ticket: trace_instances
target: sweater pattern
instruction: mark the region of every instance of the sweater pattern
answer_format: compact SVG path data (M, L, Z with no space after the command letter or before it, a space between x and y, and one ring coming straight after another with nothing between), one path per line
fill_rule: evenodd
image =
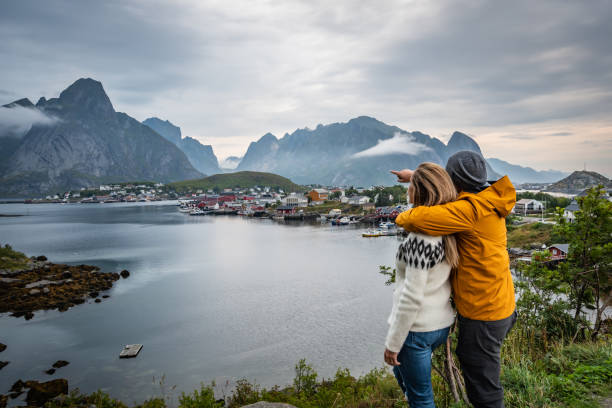
M441 263L445 255L443 240L439 240L436 242L427 242L416 234L411 234L403 243L399 245L396 257L399 262L403 262L409 267L420 269L428 269L433 268L436 264Z

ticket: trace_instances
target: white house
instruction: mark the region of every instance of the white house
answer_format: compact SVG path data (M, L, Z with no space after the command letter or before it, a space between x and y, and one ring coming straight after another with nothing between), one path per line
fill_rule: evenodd
M569 222L573 222L575 219L575 212L580 209L578 204L576 200L572 200L572 201L564 210L563 217Z
M305 207L309 206L308 205L308 199L302 196L299 196L295 193L291 193L282 199L281 200L281 204L284 206Z
M529 213L538 213L542 211L544 207L542 202L534 199L522 199L517 201L514 208L513 207L513 212L517 214L521 214L525 215Z
M355 205L362 205L370 202L370 198L366 196L352 196L348 198L348 204Z

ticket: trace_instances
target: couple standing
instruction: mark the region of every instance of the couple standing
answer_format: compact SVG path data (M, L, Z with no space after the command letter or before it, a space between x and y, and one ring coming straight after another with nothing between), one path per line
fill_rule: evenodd
M392 171L400 182L409 182L408 197L414 208L400 214L395 222L409 232L408 237L399 246L396 258L396 288L393 294L393 307L388 321L390 325L385 344L385 362L393 366L393 371L411 407L435 407L431 382L431 353L439 346L445 343L451 326L455 318L455 312L450 302L451 290L457 312L459 331L456 351L463 375L469 400L476 407L503 407L503 389L500 382L500 352L503 341L516 321L515 296L506 244L505 218L514 206L516 197L515 190L507 176L489 185L486 179L487 172L484 157L471 151L461 151L450 157L445 170L434 163L423 163L415 170Z

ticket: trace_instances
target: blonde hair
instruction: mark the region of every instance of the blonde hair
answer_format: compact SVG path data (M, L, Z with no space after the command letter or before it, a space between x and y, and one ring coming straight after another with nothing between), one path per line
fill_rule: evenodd
M428 162L424 162L419 165L412 175L410 183L411 183L412 193L410 198L414 206L430 206L447 203L456 200L457 196L457 191L448 173L440 166L434 163ZM455 236L453 235L444 235L443 240L445 251L445 260L453 267L457 266L459 258Z

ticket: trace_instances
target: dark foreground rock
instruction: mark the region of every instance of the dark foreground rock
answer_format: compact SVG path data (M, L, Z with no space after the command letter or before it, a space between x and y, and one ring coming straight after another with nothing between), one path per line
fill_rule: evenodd
M5 344L1 343L0 344L0 352L2 352L8 347Z
M120 274L122 278L126 278L130 276L130 275L129 271L124 269L124 270L121 271Z
M58 360L51 366L54 368L60 368L66 366L70 364L68 361L62 360Z
M9 391L14 393L21 392L26 385L21 379L18 379L13 385Z
M9 364L9 362L7 361L0 361L0 370L5 367L5 366Z
M4 395L0 395L0 408L5 408L7 406L8 400L8 396Z
M30 405L41 406L51 399L61 394L68 394L68 381L65 379L57 379L41 383L34 381L27 381L25 385L29 388L26 398L26 402Z
M55 264L45 260L37 260L44 258L40 256L36 258L30 258L26 267L17 271L4 269L0 271L0 313L10 312L14 317L23 317L28 320L34 317L34 312L40 310L57 309L63 312L78 304L82 304L90 297L97 297L101 291L105 291L111 288L120 277L119 273L106 273L100 272L98 267L90 265L79 265L73 266L62 264Z

